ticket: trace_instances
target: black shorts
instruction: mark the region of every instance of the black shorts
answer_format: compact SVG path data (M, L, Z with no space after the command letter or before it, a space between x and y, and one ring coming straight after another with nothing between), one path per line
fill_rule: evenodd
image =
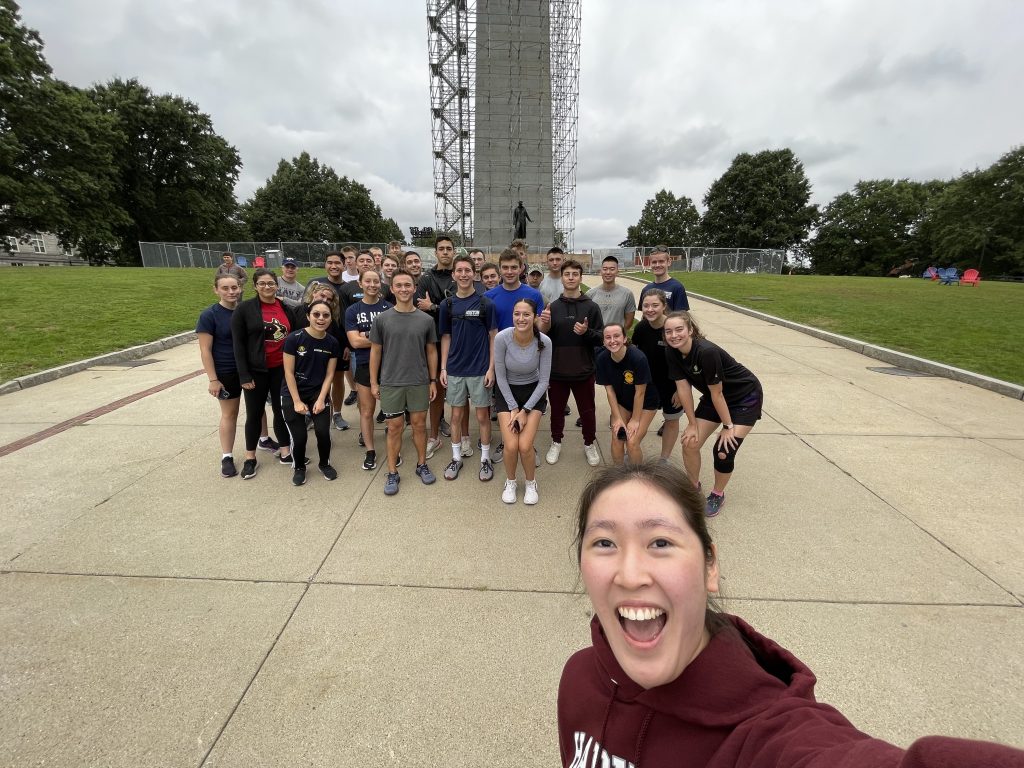
M735 425L752 426L760 419L763 402L763 391L759 388L737 404L729 404L730 415ZM695 410L695 418L716 423L722 423L709 396L702 396Z
M241 397L242 389L239 376L237 372L232 372L226 373L217 371L217 377L221 384L221 389L217 399L226 400L234 400Z
M354 371L353 376L356 384L366 387L370 387L370 382L369 365L357 366Z
M682 406L673 406L672 401L672 397L676 395L675 382L669 379L667 382L659 382L655 384L659 397L661 409L664 415L669 416L680 414L683 410Z
M508 384L514 399L520 409L530 399L536 388L536 383L529 384ZM495 404L497 412L509 413L510 410L504 397L499 388L495 385ZM532 410L538 411L542 414L546 412L547 402L546 394L543 394Z

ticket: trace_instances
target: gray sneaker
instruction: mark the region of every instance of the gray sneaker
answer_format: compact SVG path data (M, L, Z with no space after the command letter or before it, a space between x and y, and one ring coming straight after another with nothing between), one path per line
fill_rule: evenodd
M458 461L453 459L444 469L443 475L446 480L456 480L463 466L462 461Z
M450 437L451 433L450 425L442 416L439 427L439 430L442 435L446 437Z
M397 494L399 490L400 476L397 472L393 473L386 473L386 478L384 488L385 495L391 496Z
M436 480L436 478L426 463L417 465L415 472L420 478L424 485L428 485L433 484Z
M484 482L492 480L494 475L494 470L493 465L489 458L481 462L479 473L479 479Z
M340 431L344 431L349 430L350 426L346 420L345 420L340 412L338 412L333 415L333 425L335 429Z
M706 517L710 518L718 515L725 503L725 498L724 494L718 494L713 491L707 496L705 512Z

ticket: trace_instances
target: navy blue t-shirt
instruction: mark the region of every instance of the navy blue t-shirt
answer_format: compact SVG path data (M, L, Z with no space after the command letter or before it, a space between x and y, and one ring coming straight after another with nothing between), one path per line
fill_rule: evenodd
M348 308L345 313L345 332L357 331L368 336L374 319L383 312L392 308L392 304L382 299L374 304L367 304L363 301L358 301ZM370 348L353 348L357 367L364 367L369 365L370 353Z
M326 377L329 361L333 358L338 358L341 346L333 336L326 334L323 339L316 339L304 328L290 334L285 340L283 347L283 353L295 356L295 378L300 397L308 405L318 397ZM290 395L286 382L282 382L282 395Z
M520 299L527 298L532 300L537 304L536 312L539 316L545 306L543 297L539 291L525 284L521 284L517 289L511 291L506 289L502 282L484 294L494 303L497 326L497 330L503 330L512 326L512 318L514 306Z
M200 314L196 327L196 333L206 333L213 337L212 352L215 369L218 373L235 373L237 369L233 349L231 323L234 311L216 303L206 309Z
M677 279L670 278L662 283L650 282L641 290L639 305L642 305L644 295L651 289L657 289L662 291L666 294L668 311L689 310L688 298L684 287Z
M628 411L633 412L635 391L637 385L646 385L643 404L643 410L656 410L661 406L657 388L652 385L651 374L646 355L630 344L626 349L626 353L621 361L616 362L606 348L602 349L596 358L596 383L601 386L611 385L619 405Z
M456 295L447 298L441 302L439 310L439 334L451 334L448 358L445 366L447 375L463 377L484 376L487 371L490 357L489 331L497 329L494 303L488 298L475 293L467 298L460 298Z

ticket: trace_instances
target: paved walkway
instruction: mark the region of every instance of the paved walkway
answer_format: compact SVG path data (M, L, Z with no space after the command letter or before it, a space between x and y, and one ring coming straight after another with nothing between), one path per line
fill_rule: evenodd
M316 472L300 490L289 486L290 470L264 459L253 481L220 479L214 406L200 377L159 388L200 368L195 343L159 353L144 366L98 368L0 398L0 446L15 444L0 459L0 764L16 766L236 766L361 765L534 766L557 764L554 705L558 675L566 656L587 642L588 602L580 594L570 546L573 505L588 472L577 430L570 429L559 465L539 470L541 504L532 508L500 504L500 482L481 484L470 471L453 483L422 487L407 464L400 495L384 498L382 472L362 472L355 432L335 433L334 461L342 478L329 484ZM863 729L902 744L928 731L1024 744L1024 403L948 380L892 376L869 369L881 364L819 340L702 302L694 302L707 334L760 376L766 391L766 417L744 445L724 513L714 522L729 608L792 649L818 672L820 698L836 704ZM66 428L30 445L16 442L66 422ZM103 407L151 388L154 392L109 411Z

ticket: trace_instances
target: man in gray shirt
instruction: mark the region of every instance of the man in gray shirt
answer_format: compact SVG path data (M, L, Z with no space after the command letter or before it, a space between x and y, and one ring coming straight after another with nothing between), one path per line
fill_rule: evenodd
M602 260L601 271L602 284L590 289L586 295L597 304L601 311L605 327L611 324L622 324L627 335L634 321L636 309L636 302L632 292L623 286L616 285L616 280L619 270L619 263L617 258L613 256L607 256Z
M277 296L287 303L294 307L299 307L306 287L296 279L298 267L298 262L293 258L287 257L282 260L282 275L278 282Z
M546 256L546 260L549 271L540 284L539 289L545 301L545 305L549 305L560 297L563 291L563 286L561 276L561 267L564 257L564 251L557 246L550 248Z
M400 451L405 424L405 411L409 412L417 458L416 473L424 484L432 484L436 479L426 463L426 416L429 404L437 395L438 362L437 357L437 335L434 321L431 316L417 309L413 303L416 288L411 274L402 268L392 274L391 286L396 302L394 307L376 316L370 331L370 386L372 394L378 399L388 424L387 435L388 469L384 490L386 496L398 493L400 480L398 470Z

